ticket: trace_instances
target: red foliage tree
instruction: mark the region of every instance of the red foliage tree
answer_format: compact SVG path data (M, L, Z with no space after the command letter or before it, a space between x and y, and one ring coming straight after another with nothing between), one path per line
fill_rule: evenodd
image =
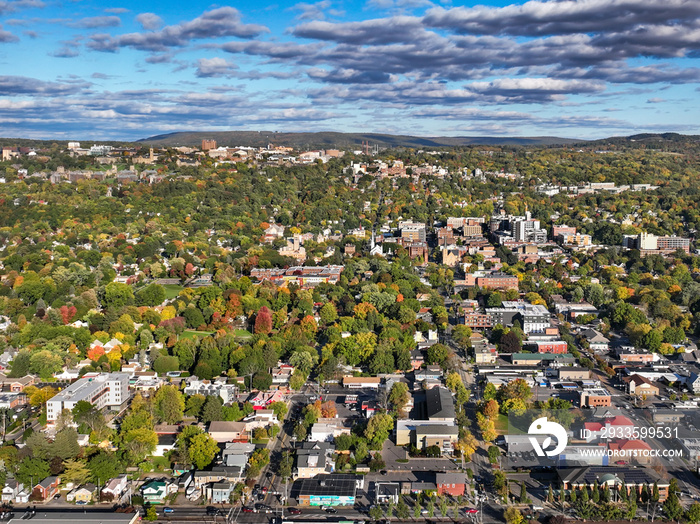
M262 306L259 310L256 316L254 328L254 332L257 334L269 334L272 330L272 315L270 310L266 306Z
M77 311L76 307L63 305L59 309L63 324L65 325L69 323L74 317Z
M87 351L87 357L94 362L97 362L100 358L102 356L106 353L103 347L99 346L95 346Z
M185 267L185 273L187 276L191 276L194 273L195 269L194 265L191 263L187 263Z

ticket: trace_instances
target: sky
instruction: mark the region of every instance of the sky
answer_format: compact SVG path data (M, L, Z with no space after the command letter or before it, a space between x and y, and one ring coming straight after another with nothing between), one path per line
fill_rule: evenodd
M647 132L700 133L700 0L533 0L521 3L497 0L480 4L455 0L326 0L303 2L264 0L214 4L200 1L130 0L0 0L0 136L72 140L130 140L179 131L222 131L233 130L370 132L424 136L552 136L593 139Z

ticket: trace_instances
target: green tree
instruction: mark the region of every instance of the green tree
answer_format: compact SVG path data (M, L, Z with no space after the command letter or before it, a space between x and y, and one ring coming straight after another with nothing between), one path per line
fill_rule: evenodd
M667 498L663 504L664 511L667 517L672 520L679 520L683 513L683 508L680 502L677 494L678 492L678 479L672 478L669 484L669 493Z
M273 409L272 410L275 416L278 420L282 421L286 415L288 408L286 403L281 401L277 401L279 402L274 402L269 405L269 409Z
M179 391L177 387L170 385L164 385L158 389L155 395L155 410L156 414L160 420L168 424L174 424L182 421L184 416L185 402L183 394Z
M73 427L66 427L58 432L55 437L52 446L53 455L64 459L74 458L80 453L81 449L78 443L78 433Z
M99 482L104 483L107 479L111 479L119 475L123 472L123 466L116 456L104 451L96 454L91 457L88 462L88 468L91 473L91 478L93 482L97 483Z
M388 400L393 405L395 410L399 413L403 411L405 407L408 403L410 399L410 395L408 390L408 386L402 382L395 382L391 387Z
M16 476L17 480L27 486L32 485L32 482L37 483L44 479L50 475L50 470L48 461L38 458L31 458L26 458L21 461Z
M85 462L80 460L68 459L63 463L64 470L61 476L62 481L67 482L72 482L76 485L82 485L90 479L92 475L90 470L87 466Z
M148 506L146 509L146 514L144 518L148 521L154 521L158 520L158 517L156 509L154 506Z
M524 519L522 514L519 509L513 506L508 506L504 511L504 519L507 524L523 524Z
M364 435L374 446L381 446L384 441L387 440L394 424L393 418L389 415L380 413L373 416L368 422L365 430Z
M194 436L190 439L188 447L189 456L191 461L196 467L198 470L202 470L210 464L219 451L219 448L217 443L209 434L203 433Z
M141 306L157 306L163 303L166 297L165 289L161 285L153 283L143 288L135 293L135 297L136 305Z
M126 284L111 282L105 286L103 303L105 307L118 309L124 306L134 304L134 296L132 287Z
M212 395L206 397L202 410L201 418L202 422L207 423L213 421L219 421L223 420L222 400L217 396Z
M188 416L199 417L201 413L206 400L206 396L199 394L188 396L185 403L186 406L185 413Z

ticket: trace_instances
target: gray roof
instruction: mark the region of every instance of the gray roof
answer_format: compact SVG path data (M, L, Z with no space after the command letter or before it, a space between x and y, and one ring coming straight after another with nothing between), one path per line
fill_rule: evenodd
M463 473L455 473L447 472L445 473L436 473L436 484L466 484L466 475Z
M426 408L427 418L440 418L455 419L455 410L453 398L449 390L440 387L429 389L426 393Z

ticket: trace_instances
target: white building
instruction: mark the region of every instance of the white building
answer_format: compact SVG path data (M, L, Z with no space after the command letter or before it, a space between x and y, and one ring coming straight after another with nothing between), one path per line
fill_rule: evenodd
M87 375L59 393L47 402L47 422L54 423L64 409L71 409L80 401L86 401L98 409L111 406L119 406L128 400L129 375L125 373L103 373Z

